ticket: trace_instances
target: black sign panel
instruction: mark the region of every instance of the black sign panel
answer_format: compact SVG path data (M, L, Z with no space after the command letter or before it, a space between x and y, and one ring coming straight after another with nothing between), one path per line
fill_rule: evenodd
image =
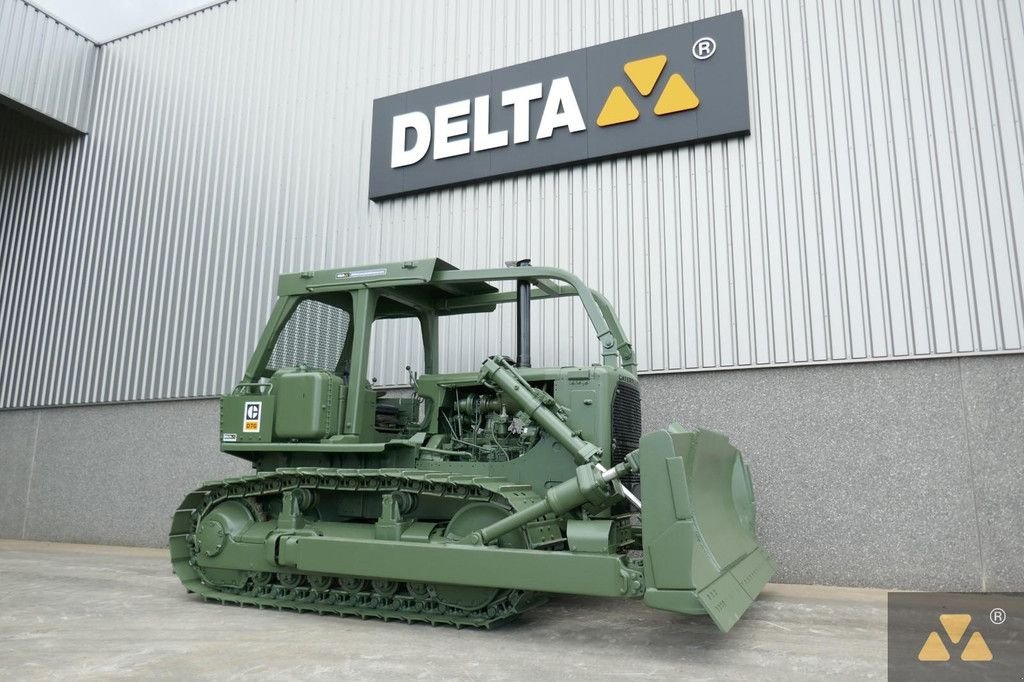
M419 191L636 152L749 133L749 116L742 12L738 11L374 100L369 195L374 200Z

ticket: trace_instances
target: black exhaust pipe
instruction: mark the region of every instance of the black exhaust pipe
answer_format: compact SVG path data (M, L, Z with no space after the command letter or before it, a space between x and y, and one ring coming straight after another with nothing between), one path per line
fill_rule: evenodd
M531 367L530 346L530 307L531 297L530 293L531 283L526 280L517 280L517 356L516 363L518 367ZM531 263L530 259L523 259L515 262L515 267L528 267Z

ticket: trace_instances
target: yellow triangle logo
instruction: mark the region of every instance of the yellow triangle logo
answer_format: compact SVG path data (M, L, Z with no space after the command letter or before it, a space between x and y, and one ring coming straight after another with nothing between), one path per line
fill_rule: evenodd
M639 117L639 111L621 86L614 86L609 94L597 119L597 125L601 127L609 126L635 120Z
M991 661L993 657L991 652L980 632L975 631L971 636L961 655L961 661Z
M944 628L950 640L954 644L958 644L971 621L971 616L968 614L940 614L940 621Z
M699 105L699 99L680 74L674 73L670 77L655 106L654 113L659 116L693 109Z
M918 655L918 661L948 661L950 657L948 652L937 632L933 631L929 635L924 645Z
M667 62L667 55L657 55L650 57L629 62L624 65L624 71L641 95L648 96L652 91Z

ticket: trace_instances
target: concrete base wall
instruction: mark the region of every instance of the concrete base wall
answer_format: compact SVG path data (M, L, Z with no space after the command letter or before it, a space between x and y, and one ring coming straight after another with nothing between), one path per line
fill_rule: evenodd
M726 432L745 454L753 472L759 508L758 524L761 540L779 566L775 581L908 589L1024 591L1024 389L1024 356L1015 355L647 376L642 379L645 432L674 422ZM217 452L217 404L214 400L0 412L0 537L162 547L172 512L184 495L202 481L246 472L247 464Z
M186 492L197 487L202 481L249 472L249 463L218 452L219 406L215 399L0 412L0 537L57 541L156 547L165 545L171 517Z
M725 432L745 454L752 471L758 503L759 536L779 566L778 581L911 589L1016 591L1024 589L1024 386L1024 356L1015 355L706 373L644 378L643 391L645 432L675 421Z

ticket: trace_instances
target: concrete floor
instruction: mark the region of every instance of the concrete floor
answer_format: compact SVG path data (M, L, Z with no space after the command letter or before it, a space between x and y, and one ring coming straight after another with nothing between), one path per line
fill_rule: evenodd
M707 618L686 617L645 608L640 602L560 597L495 631L476 631L210 605L185 592L170 571L166 551L160 550L0 540L0 676L9 679L230 679L305 678L549 680L643 677L652 679L771 680L884 678L886 661L886 593L879 590L770 585L732 632L722 635Z

